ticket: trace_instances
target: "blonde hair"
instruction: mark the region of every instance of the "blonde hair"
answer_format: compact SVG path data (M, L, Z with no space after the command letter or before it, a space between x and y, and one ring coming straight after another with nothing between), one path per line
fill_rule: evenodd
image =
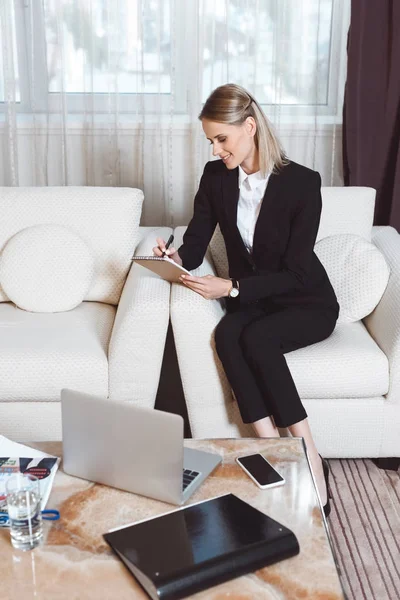
M206 101L199 115L199 120L206 119L211 121L233 125L240 125L250 116L254 118L256 125L255 144L259 154L259 165L261 173L265 175L270 172L277 172L288 162L287 158L273 127L258 103L244 88L236 84L229 83L218 87L212 92Z

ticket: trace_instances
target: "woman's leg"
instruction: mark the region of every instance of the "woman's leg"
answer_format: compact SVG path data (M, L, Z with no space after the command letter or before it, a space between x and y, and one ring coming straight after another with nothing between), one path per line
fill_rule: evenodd
M327 338L332 332L336 322L336 311L325 311L308 309L288 308L266 316L255 323L250 323L244 328L240 341L246 360L254 374L259 387L268 401L274 421L278 427L288 427L292 435L303 437L305 441L323 506L326 502L327 494L321 461L312 436L305 411L283 354L312 344ZM262 430L255 426L257 434L262 436Z
M252 425L258 437L262 438L265 437L280 437L279 431L276 427L273 421L269 416L252 423Z
M328 311L293 308L285 308L277 312L267 314L261 319L249 323L244 327L240 340L240 345L245 359L250 369L253 373L257 384L272 410L268 416L272 416L277 427L284 428L304 420L307 416L301 401L295 384L285 358L284 354L320 341L328 337L333 331L336 321L336 311Z
M303 437L307 448L307 451L318 489L323 507L327 501L327 492L321 458L315 445L309 425L308 419L303 420L288 427L291 434L295 437Z
M259 427L257 431L262 437L276 436L278 433L269 418L271 411L266 402L265 397L259 387L255 376L246 361L240 343L240 339L244 329L249 324L265 318L266 313L264 309L251 305L225 315L218 324L215 331L215 339L216 349L231 387L234 393L244 423L258 423Z

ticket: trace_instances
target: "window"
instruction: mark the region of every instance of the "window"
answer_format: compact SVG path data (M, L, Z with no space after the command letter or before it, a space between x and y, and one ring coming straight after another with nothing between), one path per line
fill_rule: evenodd
M144 2L141 6L137 0L119 0L118 10L109 11L109 0L96 0L89 2L70 0L44 0L45 29L47 52L48 92L53 93L63 91L70 93L94 92L100 93L118 92L122 94L155 93L170 93L171 50L170 7L170 0ZM63 82L57 67L61 59L64 65ZM62 51L63 57L59 56Z
M348 24L350 0L40 0L7 0L9 8L4 11L10 23L7 39L0 44L0 108L5 99L4 73L10 68L10 48L17 85L16 96L21 113L59 111L65 100L67 112L89 111L108 113L112 102L120 112L139 113L144 106L147 112L187 113L187 99L193 91L196 104L204 100L215 87L228 81L234 81L253 90L255 97L267 107L279 105L279 110L290 117L322 115L340 118L341 98L345 75L345 39ZM7 65L3 48L7 48Z
M255 96L261 104L268 105L279 104L293 107L326 106L329 102L329 75L334 0L282 0L278 3L269 1L258 3L258 13L250 8L255 4L240 0L219 3L214 0L206 0L203 4L203 12L200 16L204 23L205 40L203 54L204 73L202 95L204 101L212 89L228 80L252 89ZM230 57L226 61L227 50Z

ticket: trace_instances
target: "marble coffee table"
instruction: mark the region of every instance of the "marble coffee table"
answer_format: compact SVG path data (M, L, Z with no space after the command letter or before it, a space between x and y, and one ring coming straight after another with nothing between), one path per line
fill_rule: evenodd
M189 503L228 493L233 493L293 530L299 540L300 555L196 594L191 598L213 600L278 600L311 599L338 600L344 598L326 521L321 511L302 440L297 438L273 439L186 440L187 446L218 452L223 456L223 462L190 499ZM0 599L15 600L113 600L128 600L149 598L138 583L112 552L102 538L102 534L111 529L174 509L171 505L72 477L63 473L61 463L47 507L59 509L61 516L60 522L45 522L44 544L32 551L24 552L13 550L7 529L0 529ZM285 477L286 485L262 491L253 483L235 462L236 456L260 451ZM37 443L32 446L58 456L62 454L62 443Z

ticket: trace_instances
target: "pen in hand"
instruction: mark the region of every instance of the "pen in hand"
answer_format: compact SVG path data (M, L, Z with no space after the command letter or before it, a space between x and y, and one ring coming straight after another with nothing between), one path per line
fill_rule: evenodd
M171 234L165 246L165 250L162 253L162 258L165 257L166 253L166 251L170 246L173 241L175 235Z

